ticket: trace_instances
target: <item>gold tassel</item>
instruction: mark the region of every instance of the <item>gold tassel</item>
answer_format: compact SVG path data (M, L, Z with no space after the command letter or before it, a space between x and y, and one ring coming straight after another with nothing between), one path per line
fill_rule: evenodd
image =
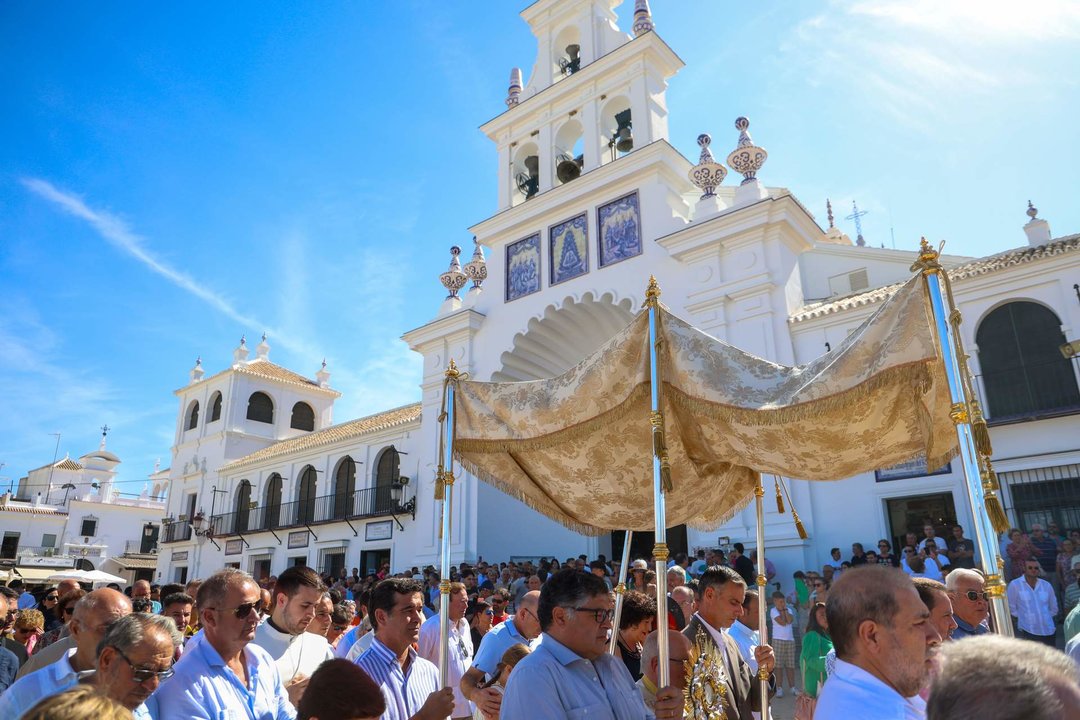
M435 480L434 501L443 501L445 498L445 491L444 474L441 469L437 471Z
M1007 516L1000 500L994 492L990 491L986 493L984 503L988 517L995 531L999 534L1008 530L1009 524Z
M792 508L792 513L796 529L799 535L800 539L805 540L808 538L807 532L802 522L794 508Z
M988 458L993 454L992 447L987 424L984 417L980 404L976 399L971 402L973 440L977 450L980 454Z
M775 499L776 499L777 511L780 515L785 513L785 508L782 494L780 488L778 479L774 477Z

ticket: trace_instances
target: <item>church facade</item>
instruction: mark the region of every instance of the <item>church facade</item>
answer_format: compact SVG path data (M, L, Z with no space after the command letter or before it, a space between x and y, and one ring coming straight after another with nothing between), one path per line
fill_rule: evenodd
M450 267L441 279L449 294L428 323L404 333L403 340L424 359L419 403L334 425L334 392L324 365L313 380L271 363L265 338L252 360L243 342L229 368L207 379L199 365L178 393L179 409L158 573L162 582L202 577L227 563L266 577L300 562L323 569L400 570L437 563L439 507L433 496L444 373L450 360L477 380L518 381L554 376L573 366L622 328L642 306L649 275L656 276L669 309L719 339L782 365L802 364L832 350L910 275L916 251L873 248L826 223L819 223L790 190L769 184L767 139L754 137L746 117L698 141L701 156L687 159L669 143L665 91L682 65L639 0L633 18L620 29L616 0L538 0L521 13L537 40L537 56L526 84L519 69L511 71L505 110L480 127L495 146L499 207L472 228L474 247L452 250ZM1080 528L1080 364L1067 345L1080 337L1080 236L1052 237L1048 223L1031 207L1016 250L985 258L942 257L953 274L965 346L989 423L1010 521L1024 529L1039 521ZM974 534L959 462L929 472L917 463L824 484L789 479L792 499L810 535L800 540L788 514L766 513L768 553L782 573L823 564L831 547L892 541L930 521L943 536L955 521ZM454 560L613 555L613 537L585 537L565 529L458 469L450 540ZM723 526L707 530L672 528L667 541L674 552L754 541L754 514L748 509ZM652 547L647 533L634 546L644 556ZM643 458L643 478L650 482L650 458Z

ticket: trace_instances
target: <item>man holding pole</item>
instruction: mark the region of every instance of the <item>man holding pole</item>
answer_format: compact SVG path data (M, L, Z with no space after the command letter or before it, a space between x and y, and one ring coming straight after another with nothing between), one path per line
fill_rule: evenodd
M568 568L555 574L541 589L538 614L543 633L541 642L531 654L518 663L511 675L501 709L501 720L556 720L584 716L620 720L646 720L655 716L648 710L624 663L608 653L608 632L612 630L613 601L602 578ZM683 699L681 690L670 686L659 689L656 694L655 718L662 720L682 717Z

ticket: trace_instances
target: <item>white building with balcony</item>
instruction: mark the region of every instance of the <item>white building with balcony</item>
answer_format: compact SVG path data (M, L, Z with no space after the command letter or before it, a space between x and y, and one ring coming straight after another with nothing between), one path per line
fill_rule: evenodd
M157 561L156 553L160 519L165 507L164 500L151 494L149 488L154 476L147 481L148 489L138 496L124 496L116 488L116 468L122 461L106 449L104 433L100 448L75 460L67 457L31 471L20 481L16 495L9 492L0 497L0 529L3 535L0 550L0 571L6 578L20 577L29 582L44 582L48 576L65 569L102 570L126 579L130 583L137 579L152 579ZM164 488L158 483L157 489L164 493Z
M476 240L472 261L461 268L457 250L443 280L450 294L426 324L405 333L404 339L424 360L419 404L336 425L330 423L334 392L325 369L312 381L269 362L266 348L250 362L243 342L230 368L206 380L199 365L181 391L163 550L158 570L164 581L204 575L228 563L265 576L301 561L325 570L390 564L394 571L436 562L438 539L437 503L432 498L443 374L450 359L475 380L515 381L554 376L574 365L623 327L642 304L649 275L656 275L669 309L719 339L781 364L801 364L830 351L911 273L918 238L909 238L910 250L890 250L852 241L831 223L819 223L790 190L770 183L766 152L741 119L735 130L700 138L701 157L688 159L669 143L665 89L683 64L662 39L645 4L639 3L628 34L613 11L619 0L538 0L521 12L537 40L536 60L527 83L513 70L505 110L480 127L495 146L498 207L470 229ZM942 257L953 273L957 301L965 319L961 332L989 422L1007 512L1019 528L1053 519L1063 528L1080 528L1080 362L1063 346L1080 338L1080 234L1056 238L1032 207L1023 233L1003 228L1022 248L984 258ZM801 541L787 514L766 513L769 552L784 578L795 568L820 567L832 547L899 539L930 520L944 537L951 522L973 529L959 463L929 473L914 465L813 485L791 478L792 498L810 535ZM584 538L546 519L499 491L459 471L450 541L454 561L605 553L610 558L619 538ZM678 527L668 532L673 553L738 541L753 545L755 520L750 510L707 532ZM742 178L724 186L726 168L711 155L714 147L732 148L719 156ZM642 556L652 549L652 533L640 533L633 547ZM731 117L702 130L730 128Z

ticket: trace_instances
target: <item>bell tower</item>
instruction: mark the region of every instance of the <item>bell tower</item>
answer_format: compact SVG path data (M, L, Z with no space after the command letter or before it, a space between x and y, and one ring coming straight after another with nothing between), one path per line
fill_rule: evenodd
M498 210L511 208L656 141L668 139L666 96L667 81L683 64L654 31L647 0L636 0L632 35L619 30L615 8L622 0L538 0L521 13L537 40L536 58L528 82L523 84L520 68L511 69L506 111L480 128L499 147Z

